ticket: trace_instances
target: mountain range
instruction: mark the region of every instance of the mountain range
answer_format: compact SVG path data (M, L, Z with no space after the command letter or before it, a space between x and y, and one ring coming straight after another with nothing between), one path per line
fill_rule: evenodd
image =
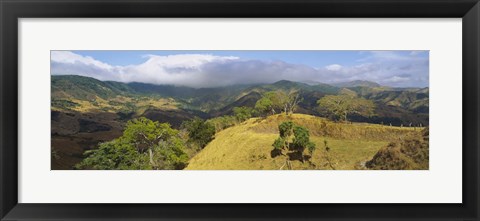
M99 143L108 141L120 136L126 122L130 119L143 116L155 121L170 123L175 128L179 128L182 122L196 117L208 119L232 114L235 107L254 107L256 102L262 97L265 92L278 90L291 91L297 91L302 99L295 112L322 117L322 113L318 111L317 101L326 95L346 94L371 100L376 104L374 116L367 117L351 115L349 121L364 122L396 126L407 125L428 125L429 101L429 88L393 88L382 86L374 82L364 81L356 81L333 84L328 84L317 82L304 83L284 80L269 84L241 85L235 85L227 87L207 88L196 88L168 85L158 85L132 82L127 83L108 81L101 81L93 78L71 75L56 75L51 78L52 169L69 169L84 158L84 152L90 149Z
M240 106L254 107L256 101L261 98L262 94L269 91L280 90L289 91L294 90L300 93L302 100L299 104L298 113L318 115L316 101L326 95L349 93L374 101L376 105L376 116L370 119L352 119L376 123L408 124L412 122L428 125L429 95L429 88L395 88L385 87L371 81L355 81L332 84L317 83L311 84L283 80L270 84L244 85L236 85L227 87L209 88L196 88L168 85L159 85L131 82L133 83L124 83L109 81L102 81L88 77L69 75L52 76L52 106L61 109L68 109L68 104L75 106L79 103L86 102L94 103L98 100L104 100L113 103L112 99L116 99L120 96L128 98L171 99L175 104L176 109L186 111L203 118L208 118L232 113L232 108ZM125 102L126 106L136 105ZM155 108L146 108L150 110Z

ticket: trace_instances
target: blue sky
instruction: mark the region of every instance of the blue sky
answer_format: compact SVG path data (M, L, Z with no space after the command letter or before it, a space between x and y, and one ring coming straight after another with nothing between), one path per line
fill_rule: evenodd
M323 67L332 64L338 64L348 66L362 63L362 60L367 58L369 55L369 51L235 51L231 50L223 51L207 51L195 50L193 51L179 50L173 51L71 51L84 56L90 56L100 61L113 65L127 65L140 64L148 60L147 54L163 56L183 54L208 54L220 56L236 56L244 59L261 60L278 60L294 64L302 64L314 67ZM409 55L413 51L394 51L400 55ZM428 52L420 53L417 55L428 59Z
M197 87L207 87L226 86L234 84L265 83L272 83L277 80L314 81L325 83L332 83L356 80L367 80L394 87L428 87L429 71L429 51L234 51L230 50L224 51L88 51L52 51L52 58L51 62L52 74L74 74L94 77L101 80L112 80L124 82L140 82L162 84L170 84Z

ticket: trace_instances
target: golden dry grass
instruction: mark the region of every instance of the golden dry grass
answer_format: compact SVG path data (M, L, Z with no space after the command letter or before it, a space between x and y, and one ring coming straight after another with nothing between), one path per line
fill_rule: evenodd
M101 98L97 96L93 99L89 101L72 98L67 99L70 101L79 104L76 106L69 109L79 112L99 112L97 111L105 112L114 113L125 109L128 105L132 105L136 108L135 113L140 116L146 110L150 108L155 108L159 109L166 110L178 109L178 103L174 100L170 98L147 98L137 99L129 97L122 96L118 96L112 99L106 100ZM52 110L61 110L60 108L52 106Z
M321 118L309 115L299 114L294 114L290 116L282 115L274 115L265 119L253 118L241 124L226 129L217 133L214 140L210 143L199 153L191 159L186 169L195 170L270 170L285 169L286 157L282 156L272 158L270 154L274 140L278 137L278 124L284 121L290 120L309 129L312 141L316 144L317 148L308 164L297 161L292 161L292 169L330 169L325 163L324 152L324 141L326 140L330 149L329 154L335 157L336 164L334 169L350 170L373 157L377 151L393 140L399 139L411 133L420 133L420 128L393 127L361 123L337 123Z

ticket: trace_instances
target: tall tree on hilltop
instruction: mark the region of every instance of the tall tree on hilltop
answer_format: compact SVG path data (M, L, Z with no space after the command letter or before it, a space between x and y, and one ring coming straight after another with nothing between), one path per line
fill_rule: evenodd
M279 131L279 136L272 145L274 148L272 151L272 158L281 155L288 156L286 164L289 164L289 160L300 160L301 162L305 162L305 154L304 156L305 149L307 149L311 157L316 147L314 143L310 141L310 137L308 129L304 127L297 125L290 121L280 123L278 127Z
M274 114L275 114L275 110L274 110L272 101L268 98L264 96L256 102L255 106L255 110L261 115L267 116L269 113Z
M302 101L301 97L299 92L293 90L287 93L281 90L274 91L270 91L265 93L262 98L258 100L254 108L261 113L269 114L268 113L274 114L278 111L283 112L287 115L293 113L298 105L298 103Z
M288 114L293 114L296 109L296 108L298 105L302 100L301 96L300 98L300 93L297 91L290 91L287 95L285 112L288 116Z
M352 96L348 95L326 95L317 101L317 105L318 104L321 111L325 111L336 119L342 120L344 121L348 121L348 115L353 114L357 114L365 116L372 116L375 106L373 101L362 98Z

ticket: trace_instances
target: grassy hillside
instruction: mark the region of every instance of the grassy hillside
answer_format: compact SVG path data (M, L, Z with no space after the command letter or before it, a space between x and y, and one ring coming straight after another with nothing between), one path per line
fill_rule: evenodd
M289 120L309 129L312 141L316 144L317 148L313 155L310 163L303 163L299 161L292 161L292 169L330 169L325 163L325 140L330 149L329 156L335 160L335 169L349 170L361 167L376 154L379 150L390 142L401 139L412 134L420 133L420 128L394 127L361 123L348 124L342 123L336 123L322 118L301 114L294 114L290 116L280 115L271 116L265 119L259 118L253 118L239 125L225 129L216 134L214 140L209 144L201 152L191 159L187 168L191 170L218 169L225 169L256 170L260 169L269 170L285 169L286 158L282 155L272 158L271 153L273 149L272 144L278 136L278 123Z
M311 84L282 80L271 84L247 85L233 85L228 87L208 88L193 88L170 85L157 85L142 83L124 83L108 81L100 81L93 78L69 75L62 76L52 76L52 107L56 110L67 110L84 112L97 111L104 111L114 113L119 112L129 114L133 112L138 116L143 114L148 109L172 110L177 109L196 111L200 117L231 114L234 107L242 106L253 107L264 92L280 90L287 91L298 91L302 100L299 102L297 112L312 115L319 115L317 101L326 95L343 94L347 93L360 96L373 101L377 104L375 118L365 118L352 116L351 120L359 122L381 123L397 125L421 124L428 125L429 97L428 88L394 88L382 87L374 82L360 81L347 82L339 85L348 87L340 87L321 83Z
M233 109L241 106L253 108L258 100L268 91L298 91L301 100L294 112L308 115L294 115L291 120L309 129L318 150L312 159L313 164L293 163L296 168L324 169L322 152L325 140L340 160L338 169L351 169L357 164L369 160L378 149L410 129L378 125L428 125L428 116L429 88L392 88L382 87L370 82L354 82L344 85L353 87L339 87L320 83L308 84L283 80L270 84L246 85L237 85L215 88L192 88L169 85L158 85L139 83L125 83L109 81L102 81L89 77L64 75L51 77L52 143L52 169L67 169L83 158L83 152L96 147L98 143L110 140L119 136L126 122L134 118L143 117L163 123L168 123L174 128L179 129L182 122L196 118L208 119L219 131L238 122L233 115ZM219 163L220 168L265 169L279 169L286 160L279 157L273 159L270 155L273 141L278 135L278 124L287 120L282 114L263 119L253 119L217 134L218 139L214 140L205 151L208 157L201 158L204 153L192 160L191 168L208 168ZM319 111L317 101L327 95L345 94L364 97L375 102L374 116L350 115L349 121L377 123L377 125L367 124L338 124L314 116L329 116ZM215 150L215 146L224 146L226 148ZM227 163L222 162L229 157L233 158ZM262 116L258 112L253 116Z
M111 84L92 78L85 77L72 75L65 75L61 76L52 76L51 83L51 90L53 98L75 98L81 100L90 100L99 97L104 99L108 99L120 95L127 93L126 91L122 91L118 85Z

